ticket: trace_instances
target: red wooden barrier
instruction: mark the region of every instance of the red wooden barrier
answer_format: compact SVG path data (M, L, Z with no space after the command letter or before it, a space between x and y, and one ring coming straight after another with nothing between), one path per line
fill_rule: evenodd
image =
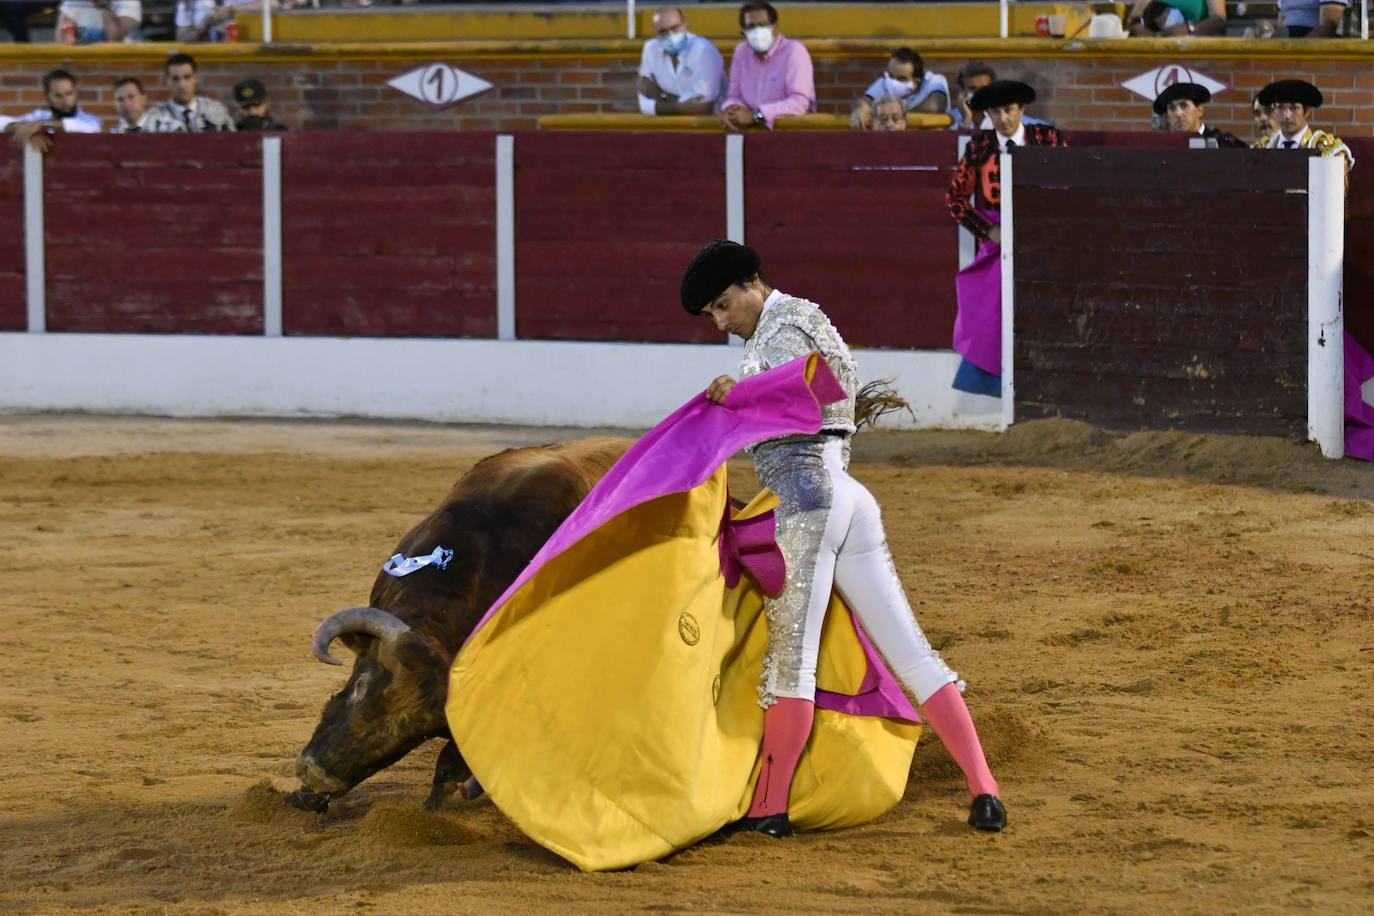
M1343 300L1347 330L1369 350L1374 353L1374 139L1363 138L1346 141L1357 159L1350 180L1345 242L1344 281Z
M22 153L11 144L5 144L0 151L0 331L15 331L27 329L26 312L24 208L23 202L24 188Z
M255 333L262 331L260 139L249 135L62 136L45 165L45 214L48 329L57 331Z
M957 230L942 201L956 160L957 136L949 131L886 135L848 133L750 134L745 145L746 241L761 252L769 282L790 293L820 302L851 344L895 348L949 348L955 307L954 276L958 267Z
M496 336L494 135L300 133L285 136L283 146L283 326L286 334L492 337Z
M724 341L706 318L691 319L681 308L678 289L682 270L703 242L725 236L724 141L720 135L569 133L521 133L516 140L516 308L518 337L644 341Z

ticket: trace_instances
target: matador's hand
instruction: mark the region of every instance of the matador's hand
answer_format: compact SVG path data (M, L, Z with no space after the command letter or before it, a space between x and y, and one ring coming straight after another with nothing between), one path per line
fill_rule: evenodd
M719 404L723 402L736 384L736 380L726 374L717 378L711 383L707 390L707 396L713 402Z

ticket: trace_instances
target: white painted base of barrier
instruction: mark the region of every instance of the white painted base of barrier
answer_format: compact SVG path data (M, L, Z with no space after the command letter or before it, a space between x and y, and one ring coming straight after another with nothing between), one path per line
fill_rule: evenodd
M320 338L38 333L0 333L0 412L73 411L181 416L354 417L551 426L642 428L653 425L719 375L736 371L739 350L728 346L432 339ZM999 399L965 396L949 388L960 358L951 351L863 350L854 351L863 380L891 378L916 415L885 418L885 427L998 429L1001 421Z

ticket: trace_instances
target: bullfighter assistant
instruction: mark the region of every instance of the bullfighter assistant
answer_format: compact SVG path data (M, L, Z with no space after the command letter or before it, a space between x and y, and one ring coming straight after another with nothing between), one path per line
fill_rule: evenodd
M859 377L847 345L818 305L771 288L763 277L759 255L750 247L717 240L702 248L689 265L681 283L681 303L689 314L711 316L717 327L746 339L740 372L744 378L818 351L849 396L823 408L821 433L769 439L749 448L761 483L778 496L777 541L786 561L786 587L765 605L769 643L760 695L765 712L762 747L763 763L751 805L738 827L780 837L792 833L787 811L789 786L813 724L818 646L832 587L837 587L895 674L919 702L922 714L963 770L973 799L968 823L976 829L998 831L1007 823L1005 811L960 690L963 684L932 647L915 619L888 551L876 499L847 472ZM707 395L726 406L735 380L725 375L713 381Z

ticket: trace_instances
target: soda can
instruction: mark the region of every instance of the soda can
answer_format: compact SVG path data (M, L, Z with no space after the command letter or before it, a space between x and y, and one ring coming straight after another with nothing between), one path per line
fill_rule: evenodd
M76 44L77 32L75 24L72 20L63 17L60 28L61 42L65 44Z
M225 24L225 30L226 42L235 43L239 41L239 35L237 23L232 17Z
M1036 35L1040 37L1050 37L1050 27L1049 16L1046 14L1041 14L1036 17L1035 25L1036 31Z

